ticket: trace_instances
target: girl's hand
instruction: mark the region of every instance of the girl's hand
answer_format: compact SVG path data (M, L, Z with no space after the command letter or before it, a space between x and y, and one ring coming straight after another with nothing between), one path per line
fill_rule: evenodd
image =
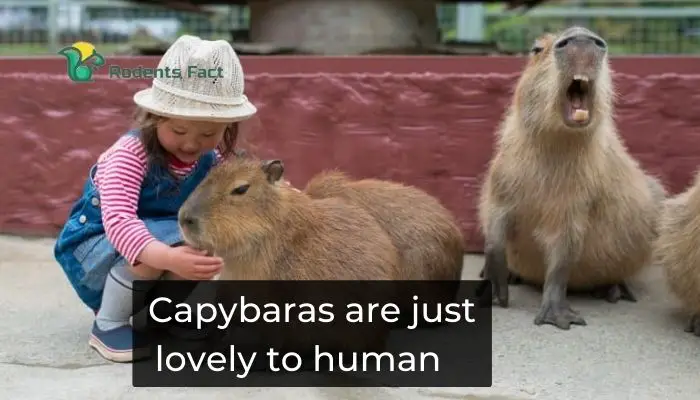
M170 248L167 257L167 269L181 277L190 280L209 280L219 273L223 265L223 258L207 256L205 251L195 249L186 245L181 246Z

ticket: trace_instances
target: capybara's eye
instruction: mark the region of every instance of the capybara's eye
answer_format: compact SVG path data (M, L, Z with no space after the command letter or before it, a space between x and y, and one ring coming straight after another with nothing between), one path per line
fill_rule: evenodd
M245 194L249 188L250 186L249 184L245 184L237 187L232 190L231 194L234 195L238 195Z

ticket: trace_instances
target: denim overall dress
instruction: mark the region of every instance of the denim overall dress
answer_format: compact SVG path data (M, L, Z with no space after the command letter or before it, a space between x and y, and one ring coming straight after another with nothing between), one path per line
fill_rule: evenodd
M102 294L108 272L115 266L125 265L127 261L113 246L106 236L101 214L99 193L93 182L96 165L92 165L81 195L71 208L68 218L57 238L54 249L54 255L81 300L93 310L97 310L101 304ZM137 214L150 232L156 239L171 246L182 242L177 222L178 210L190 194L205 177L216 162L216 156L213 150L201 156L196 166L189 175L176 179L160 168L149 168L142 184ZM126 135L138 135L138 131L129 131Z

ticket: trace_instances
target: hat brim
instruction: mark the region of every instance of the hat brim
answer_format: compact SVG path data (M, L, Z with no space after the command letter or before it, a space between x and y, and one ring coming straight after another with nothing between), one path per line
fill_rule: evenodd
M180 107L170 105L166 106L157 101L153 96L153 88L147 88L136 93L133 97L133 101L140 107L159 116L190 120L195 120L225 122L236 122L248 119L257 113L257 108L247 100L242 104L221 109L215 109Z

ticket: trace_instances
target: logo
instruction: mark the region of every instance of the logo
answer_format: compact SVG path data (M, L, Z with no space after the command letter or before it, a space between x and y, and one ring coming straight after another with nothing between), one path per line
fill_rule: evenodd
M84 41L80 41L60 50L58 54L63 55L67 61L67 74L70 79L75 82L92 82L93 71L105 64L105 60L103 56L97 52L92 44Z

